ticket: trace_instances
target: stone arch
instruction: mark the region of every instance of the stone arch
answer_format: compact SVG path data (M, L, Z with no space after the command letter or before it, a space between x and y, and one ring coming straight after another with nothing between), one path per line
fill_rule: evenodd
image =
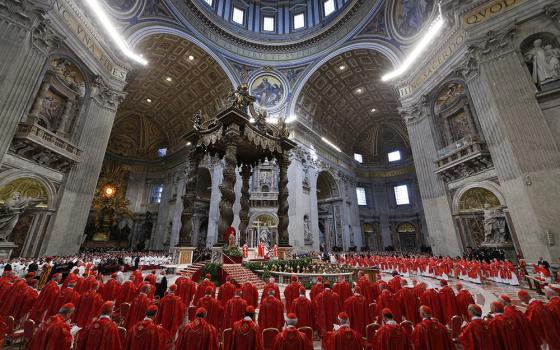
M336 198L340 197L339 187L334 177L331 172L326 170L323 170L319 172L318 171L316 184L317 196L318 201Z
M47 208L53 210L56 206L56 195L57 191L56 187L52 182L38 174L26 170L10 169L0 174L0 190L4 188L12 183L26 179L33 181L40 185L46 193L47 197L46 204Z
M498 199L500 206L505 206L507 205L504 197L498 185L491 181L481 181L468 184L457 191L453 197L452 207L454 215L460 212L460 203L464 196L468 191L473 189L480 188L488 191Z

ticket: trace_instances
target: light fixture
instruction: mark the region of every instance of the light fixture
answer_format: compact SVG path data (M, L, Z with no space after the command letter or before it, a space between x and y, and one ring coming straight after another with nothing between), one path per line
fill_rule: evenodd
M341 152L341 149L334 144L330 141L324 137L321 137L322 141L324 142L339 152Z
M387 74L382 77L382 81L387 81L395 78L400 76L406 72L419 57L421 54L438 34L442 29L445 22L441 13L441 8L440 12L437 18L433 21L425 34L399 67L395 70Z
M374 108L372 108L370 112L372 113L376 112L376 109Z
M193 61L195 57L193 55L189 55L188 58L188 60L192 61L192 59Z
M362 94L363 93L363 89L361 88L357 88L355 91L356 94Z
M340 69L341 71L346 69L346 66L344 65L340 65L339 67L339 71Z
M278 118L276 117L269 117L271 118L267 118L266 121L267 123L272 124L277 124L278 122Z
M109 18L97 0L86 0L87 3L92 10L95 14L113 41L119 48L123 53L126 56L139 63L146 66L149 62L131 50L128 45L113 25Z
M186 144L186 146L191 146L192 143L189 141L187 141Z
M168 82L172 82L173 79L170 77L166 77L166 81Z
M249 119L250 124L251 123L255 123L256 120L252 117Z
M152 99L148 98L146 100L147 103L152 103Z
M291 115L289 116L285 119L285 123L287 123L287 124L295 122L297 120L297 116L295 115Z

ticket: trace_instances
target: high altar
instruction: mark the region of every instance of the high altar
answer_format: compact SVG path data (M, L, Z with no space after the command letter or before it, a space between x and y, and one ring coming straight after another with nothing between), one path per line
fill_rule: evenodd
M276 159L279 167L278 221L278 257L283 260L290 251L288 228L289 222L288 185L287 171L290 164L289 153L297 144L288 139L289 134L285 123L280 119L275 125L268 122L266 112L257 111L253 104L255 98L249 95L248 87L243 84L229 94L228 99L231 103L230 107L219 113L213 118L209 118L199 111L192 117L193 129L183 137L190 149L186 174L186 182L179 243L173 250L175 264L191 264L194 249L192 241L192 220L196 195L198 166L205 154L224 158L223 181L220 186L221 198L219 206L220 219L218 227L218 241L213 249L219 256L224 243L224 231L233 223L234 217L236 170L239 169L242 179L240 221L238 232L245 232L249 223L249 181L252 174L252 168L262 161ZM244 235L240 235L240 245L244 245Z

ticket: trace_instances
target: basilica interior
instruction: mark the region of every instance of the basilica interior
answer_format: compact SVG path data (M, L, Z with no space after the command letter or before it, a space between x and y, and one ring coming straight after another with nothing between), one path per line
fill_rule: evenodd
M224 243L224 228L234 227L239 245L276 247L295 255L316 252L388 251L423 252L455 257L483 247L502 249L510 260L536 261L540 256L556 264L560 253L560 180L560 8L554 0L293 0L289 1L197 0L0 0L0 251L1 257L33 257L74 254L83 249L106 248L173 252L178 247L211 248Z

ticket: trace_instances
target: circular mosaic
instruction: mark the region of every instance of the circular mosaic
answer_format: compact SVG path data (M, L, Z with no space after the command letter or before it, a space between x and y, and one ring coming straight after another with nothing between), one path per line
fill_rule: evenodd
M285 100L286 96L285 85L277 76L267 73L257 76L250 84L250 94L256 98L256 104L260 107L266 109L274 109L282 104Z
M394 32L400 39L407 40L415 38L426 26L429 23L436 8L435 4L435 0L393 0L391 8L391 24Z

